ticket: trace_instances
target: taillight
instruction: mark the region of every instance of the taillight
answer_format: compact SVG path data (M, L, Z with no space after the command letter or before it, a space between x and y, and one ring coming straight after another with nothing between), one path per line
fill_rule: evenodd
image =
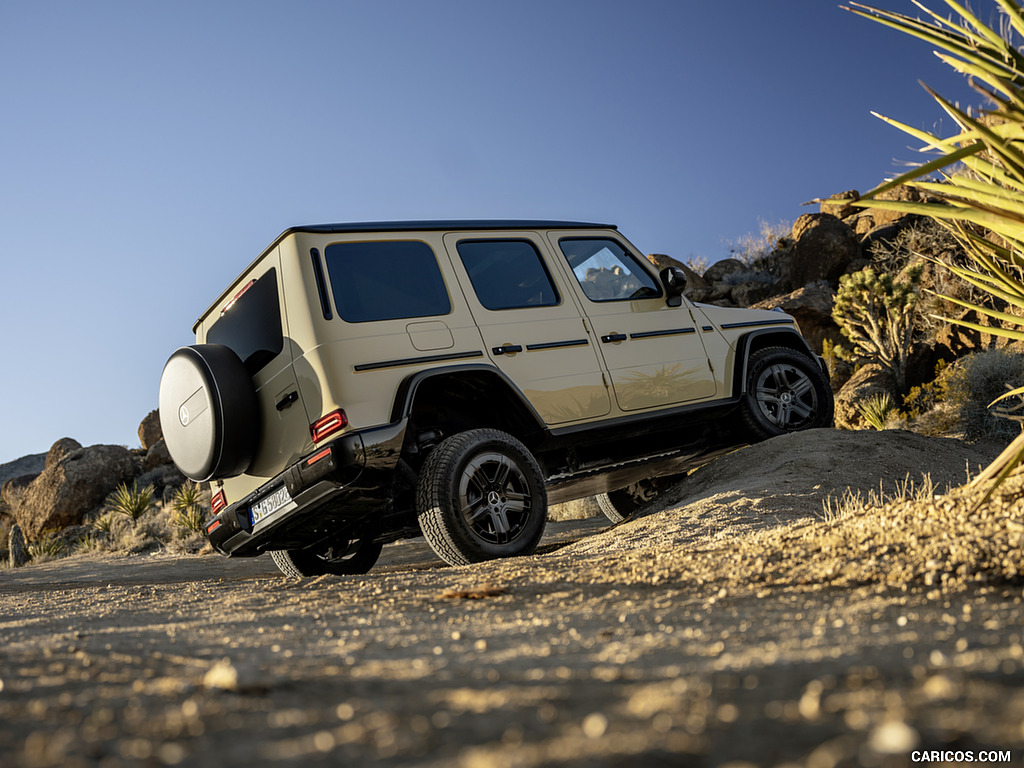
M310 433L314 443L321 441L345 428L348 424L347 416L343 410L338 409L322 417L310 425Z
M226 498L224 491L221 490L211 498L211 510L213 514L217 514L227 505Z

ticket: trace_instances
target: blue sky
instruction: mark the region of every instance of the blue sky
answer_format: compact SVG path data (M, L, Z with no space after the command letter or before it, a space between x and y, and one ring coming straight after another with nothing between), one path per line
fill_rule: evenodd
M974 101L962 82L933 57L927 45L841 10L831 0L685 0L461 2L309 2L37 2L6 0L0 7L0 223L4 236L0 324L5 332L0 394L0 463L45 450L58 438L137 446L137 424L156 404L160 372L173 349L192 342L191 327L198 315L279 232L291 225L377 219L535 217L614 222L641 250L714 261L728 256L729 244L767 221L791 220L808 211L802 202L851 188L868 189L917 156L903 135L869 115L872 109L924 128L941 127L941 113L917 82L920 78L947 96ZM884 7L914 14L910 0L884 0Z

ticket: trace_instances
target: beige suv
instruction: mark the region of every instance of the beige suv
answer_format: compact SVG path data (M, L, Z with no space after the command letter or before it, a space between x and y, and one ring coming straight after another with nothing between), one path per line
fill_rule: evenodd
M452 565L531 553L541 538L549 504L594 495L612 520L626 519L668 477L735 447L784 433L831 424L834 402L826 373L786 313L693 304L684 298L685 276L678 268L657 271L612 225L555 221L428 221L299 226L283 232L206 311L195 325L196 344L174 351L163 370L159 398L161 423L171 456L186 477L212 483L214 517L205 530L215 548L231 557L269 553L286 574L364 573L374 565L384 543L422 534L441 558Z

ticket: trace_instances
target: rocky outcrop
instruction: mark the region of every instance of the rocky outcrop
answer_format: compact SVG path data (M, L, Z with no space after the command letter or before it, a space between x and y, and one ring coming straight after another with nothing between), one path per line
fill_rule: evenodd
M776 297L754 304L753 308L768 309L777 307L794 317L802 334L815 352L821 353L823 344L826 339L836 343L841 337L841 331L831 315L836 293L826 281L818 281L804 286L784 296Z
M46 530L59 529L81 523L86 514L98 507L119 484L130 482L137 475L137 466L129 451L121 446L101 445L71 450L71 441L66 438L54 444L47 457L46 468L22 490L16 505L11 505L11 514L30 540Z
M838 218L829 214L804 214L795 222L792 235L793 245L789 254L786 281L791 289L795 290L805 285L823 280L835 285L852 261L861 257L860 244L851 228Z
M142 448L148 451L150 449L163 439L162 429L161 429L158 410L154 410L147 415L140 424L138 431L139 442Z

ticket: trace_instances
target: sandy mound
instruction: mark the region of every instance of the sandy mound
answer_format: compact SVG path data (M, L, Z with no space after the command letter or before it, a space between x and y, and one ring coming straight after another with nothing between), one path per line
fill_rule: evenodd
M1024 480L1016 480L980 510L971 512L981 494L974 488L957 488L994 458L999 447L984 450L951 439L931 438L903 431L857 432L818 430L781 437L737 452L700 469L641 512L641 517L569 547L563 553L603 555L616 560L618 572L642 581L691 580L701 583L770 584L775 586L879 583L934 585L960 584L970 581L1017 583L1024 572L1024 499ZM931 479L939 495L856 509L838 518L824 515L822 501L848 493L882 493L889 499L908 478L920 486L924 473Z

